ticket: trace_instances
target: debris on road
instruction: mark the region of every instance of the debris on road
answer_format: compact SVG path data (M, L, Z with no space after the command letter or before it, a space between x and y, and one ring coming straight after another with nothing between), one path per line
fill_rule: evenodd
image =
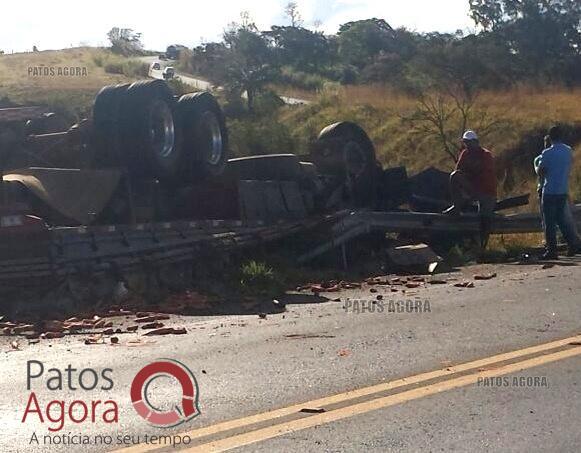
M150 323L158 321L169 320L170 316L169 315L155 314L150 314L143 316L139 317L139 315L134 321L137 323ZM143 313L137 313L139 314L137 315L141 314Z
M466 281L464 282L460 282L455 284L454 286L460 288L475 288L475 286L473 282L470 282Z
M62 332L47 332L40 335L41 340L42 339L50 339L48 340L64 338L65 336L66 335Z
M387 256L390 264L399 270L408 271L415 271L419 273L422 273L426 271L431 272L430 269L435 269L437 265L444 260L439 256L426 244L422 244L408 245L389 248L387 251Z
M284 336L286 337L284 338L293 339L328 339L337 338L333 335L321 334L289 334Z
M159 329L164 327L164 324L160 322L153 322L151 323L145 324L140 327L144 330L148 330Z
M480 274L474 275L474 279L482 281L483 280L491 280L497 277L497 273L490 273L488 274Z
M276 299L273 299L272 304L277 308L283 309L286 307L286 303L285 305L284 301L280 301Z
M12 333L15 335L26 334L24 333L30 332L35 330L35 325L26 324L24 325L17 326L12 329Z
M405 284L406 288L413 289L415 289L421 287L421 284L417 282L409 282Z
M97 336L92 336L86 339L85 339L84 343L85 345L89 345L104 344L105 342L102 336L103 335L95 335Z
M161 328L153 330L152 330L144 334L144 336L154 336L171 335L171 334L175 335L179 335L186 334L187 330L184 328Z
M326 411L326 409L322 408L303 408L298 412L312 414L316 414L325 413Z

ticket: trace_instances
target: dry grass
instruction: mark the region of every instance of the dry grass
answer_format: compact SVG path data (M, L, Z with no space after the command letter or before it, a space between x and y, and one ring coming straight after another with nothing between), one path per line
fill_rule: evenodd
M546 87L542 90L537 87L522 86L509 90L484 92L479 95L476 104L479 109L485 108L490 110L492 114L500 114L508 116L514 119L552 121L572 122L581 120L581 106L579 102L581 98L581 89L568 90L560 87ZM393 110L404 113L414 109L416 102L413 98L393 90L390 86L374 85L368 86L352 86L337 88L336 92L340 100L344 103L367 105L382 110Z
M489 241L488 248L492 250L500 250L509 253L512 251L521 251L542 246L544 239L544 235L541 233L528 233L524 234L498 235L491 236Z
M376 145L379 160L386 166L405 165L411 174L432 166L447 170L453 168L454 162L444 151L438 139L415 132L405 119L417 108L417 100L384 86L352 86L335 88L320 94L314 104L301 108L291 108L282 114L281 121L290 126L301 152L306 152L309 143L325 125L341 120L354 121L362 125L369 134ZM481 93L476 102L475 111L478 116L484 112L497 123L483 138L484 145L500 156L504 156L499 171L501 195L530 192L534 193L536 183L530 154L538 151L522 144L524 138L537 135L542 130L557 122L581 125L581 89L571 90L554 87L541 90L528 87L520 87L510 91ZM577 199L581 197L581 159L577 159L572 179L573 195ZM506 158L509 149L512 154ZM478 127L469 123L468 127ZM510 165L519 167L509 169Z
M122 74L109 74L105 72L104 62L119 57L113 56L107 49L89 48L82 48L6 55L0 55L0 98L5 96L14 102L22 104L43 104L62 109L69 109L76 112L85 112L89 108L96 93L104 86L129 81L128 77ZM77 67L86 69L86 75L76 76L54 75L44 76L36 76L28 69L41 67L66 68Z
M12 97L27 96L27 93L43 90L97 90L105 84L119 83L125 80L124 76L107 74L102 67L98 67L95 61L100 57L105 58L109 52L103 49L87 48L76 48L64 50L6 55L0 56L0 91ZM35 76L29 73L29 68L37 68L40 67L75 67L86 68L87 76Z

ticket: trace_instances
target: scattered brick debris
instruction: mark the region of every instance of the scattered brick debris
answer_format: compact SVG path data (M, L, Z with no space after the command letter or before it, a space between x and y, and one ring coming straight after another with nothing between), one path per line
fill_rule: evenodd
M150 323L142 325L142 329L145 330L159 329L164 327L164 324L160 322L152 322L154 323Z
M152 336L171 335L171 334L175 335L179 335L186 334L187 330L184 328L158 328L160 329L155 329L148 332L143 335L148 336Z
M467 282L460 282L455 284L454 286L460 288L474 288L475 286L473 282L469 282L465 281Z

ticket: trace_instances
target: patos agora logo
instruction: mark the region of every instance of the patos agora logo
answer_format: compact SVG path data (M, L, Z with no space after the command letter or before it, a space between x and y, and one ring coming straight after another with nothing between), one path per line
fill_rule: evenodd
M139 415L153 426L166 428L173 427L186 423L200 414L198 402L198 384L192 372L183 364L175 360L167 359L159 359L140 370L133 380L131 387L130 394L133 406ZM177 380L181 387L182 392L181 403L168 410L157 409L151 402L154 391L150 384L162 377L169 377Z

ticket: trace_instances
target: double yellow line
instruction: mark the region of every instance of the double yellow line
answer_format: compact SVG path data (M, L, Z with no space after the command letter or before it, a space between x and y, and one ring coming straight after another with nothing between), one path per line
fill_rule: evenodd
M445 391L477 383L479 379L490 378L518 372L542 365L581 355L581 335L574 337L506 353L446 368L351 391L259 414L220 423L211 426L180 433L193 441L205 438L210 438L193 447L181 451L190 452L221 452L280 436L414 400ZM140 445L117 451L125 453L140 453L160 450L160 446ZM311 414L302 414L301 410L306 408L329 408L326 412ZM415 387L388 395L382 394L408 385Z

